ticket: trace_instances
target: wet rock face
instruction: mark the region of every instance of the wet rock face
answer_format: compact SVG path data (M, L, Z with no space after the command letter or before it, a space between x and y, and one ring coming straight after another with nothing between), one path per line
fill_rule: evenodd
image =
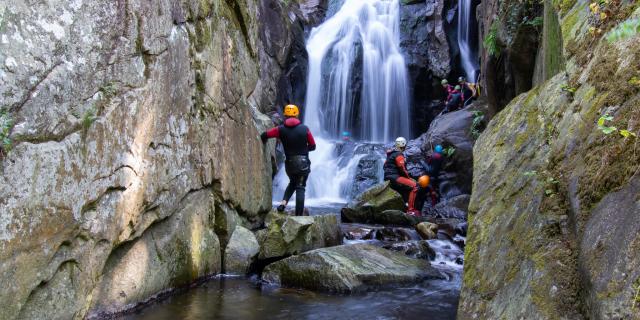
M588 30L592 26L587 2L578 1L561 10L561 34L556 34L565 48L566 69L532 90L517 97L493 119L474 147L474 184L469 209L468 241L466 246L464 278L458 315L462 319L521 318L555 319L560 315L569 319L633 319L638 317L637 301L640 264L638 177L640 158L636 139L626 139L619 134L606 135L596 124L605 112L613 118L610 123L618 128L628 128L638 134L640 89L626 85L626 75L640 67L640 42L637 36L624 40L610 42L603 37L590 35ZM640 10L628 3L621 3L620 7L611 12L622 21L631 17L640 17ZM570 85L572 93L564 92L565 87ZM613 28L618 20L609 22Z
M82 317L91 311L117 310L168 287L183 284L205 274L220 272L220 243L230 240L233 223L251 226L262 224L261 214L271 207L270 156L256 135L271 122L258 111L273 104L277 84L292 41L288 40L291 20L285 9L276 25L265 25L266 7L279 7L281 2L253 0L215 3L211 1L77 1L18 2L4 9L0 47L1 105L13 122L10 132L11 150L0 151L0 282L12 281L12 286L0 286L0 308L5 319L46 314L50 318ZM123 288L125 297L119 298L118 287L126 281L122 277L130 277L149 285ZM63 297L51 309L44 304L55 293ZM176 228L165 237L155 231L168 224ZM120 276L110 270L131 270L130 275Z
M405 56L411 82L413 86L413 100L415 114L426 114L425 110L429 109L430 99L441 96L438 79L446 78L451 71L450 62L449 47L444 28L444 22L442 18L443 4L444 0L429 0L425 1L402 1L400 7L400 46ZM414 128L422 128L421 121L429 120L419 116L420 121L414 121Z
M402 254L366 244L340 246L315 250L285 259L267 266L263 273L263 280L273 284L291 287L298 287L313 290L336 293L353 293L364 292L370 289L387 285L391 285L418 281L424 279L433 279L442 278L441 274L432 268L427 261L409 258Z
M491 56L483 46L481 61L482 77L491 112L495 113L505 107L515 96L532 88L536 59L539 43L539 37L542 27L531 22L537 17L541 16L543 7L540 2L526 2L510 0L506 1L482 1L478 8L480 20L481 41L491 33L492 27L496 27L495 31L496 43L499 53Z

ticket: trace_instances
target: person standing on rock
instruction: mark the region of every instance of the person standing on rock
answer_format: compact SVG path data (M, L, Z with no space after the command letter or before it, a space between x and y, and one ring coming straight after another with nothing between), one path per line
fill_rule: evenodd
M446 113L458 110L459 109L463 106L463 99L460 90L461 89L459 85L456 85L453 90L451 94L451 98L449 100L446 105L443 113Z
M285 119L284 124L270 129L261 134L261 138L264 144L270 138L278 138L281 142L283 146L285 154L285 171L290 181L286 188L282 202L277 208L278 212L283 212L289 200L295 191L296 195L296 205L295 212L296 216L302 216L304 208L304 202L306 182L310 171L310 167L311 163L308 156L309 152L315 150L316 146L313 136L307 126L301 123L299 119L299 108L295 105L291 105L284 106L284 113Z
M454 92L454 87L449 84L447 79L443 79L442 81L441 79L441 84L446 93L446 98L443 103L444 104L446 105L450 100L452 96L453 90Z
M395 148L387 151L387 158L384 164L384 180L390 181L391 188L399 192L408 204L407 214L419 216L422 214L415 207L416 196L418 195L419 187L418 183L410 176L406 168L405 159L403 152L405 150L407 142L404 137L398 137L395 141ZM428 184L428 177L422 176L427 178L425 188ZM421 184L425 184L422 180ZM406 197L408 192L408 200Z

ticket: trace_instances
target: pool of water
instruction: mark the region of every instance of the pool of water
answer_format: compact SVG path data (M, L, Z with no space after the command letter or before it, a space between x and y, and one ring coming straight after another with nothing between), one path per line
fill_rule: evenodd
M455 319L460 283L459 273L446 272L451 278L447 280L432 280L407 286L386 289L359 295L340 296L317 293L303 290L265 287L255 280L241 278L217 277L199 286L131 314L125 315L122 319L132 320L215 319L395 319Z

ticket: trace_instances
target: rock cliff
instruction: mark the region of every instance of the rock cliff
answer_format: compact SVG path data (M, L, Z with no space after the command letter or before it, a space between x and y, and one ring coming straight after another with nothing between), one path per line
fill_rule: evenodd
M545 1L545 6L554 5L553 10L545 10L543 50L562 50L567 68L544 82L516 98L492 120L474 147L473 189L469 214L469 234L465 255L464 278L458 317L464 319L640 319L639 293L640 285L640 208L639 190L640 152L638 138L621 130L640 135L640 89L637 79L640 68L640 38L637 34L621 40L607 40L607 32L629 19L640 16L637 2L615 1L600 4L605 17L589 9L589 1ZM548 71L558 67L558 61L547 57L536 67Z
M209 1L205 0L159 1L120 0L112 1L57 0L42 2L15 2L0 5L0 84L2 132L0 159L0 281L0 307L3 319L30 318L76 318L119 311L169 288L185 285L200 277L220 272L224 249L237 225L251 228L259 224L271 205L271 156L261 144L257 132L271 122L260 112L274 109L277 85L294 39L289 31L299 18L291 8L276 0Z

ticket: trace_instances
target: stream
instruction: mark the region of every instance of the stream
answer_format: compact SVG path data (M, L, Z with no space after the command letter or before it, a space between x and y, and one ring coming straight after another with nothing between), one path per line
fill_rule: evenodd
M462 265L456 262L463 254L462 249L449 240L429 240L429 245L437 254L431 264L440 270L447 276L447 280L427 280L419 283L385 288L361 294L345 295L335 295L320 293L299 289L273 287L262 283L256 274L248 278L223 275L217 276L199 285L121 317L127 320L202 319L349 319L388 319L455 319L461 282ZM339 209L334 205L310 207L310 215L323 214L331 214ZM388 242L373 239L369 240L345 240L345 244L365 242L381 246ZM381 226L358 224L342 224L343 231L354 228L376 228ZM414 234L414 229L404 228L408 234Z

